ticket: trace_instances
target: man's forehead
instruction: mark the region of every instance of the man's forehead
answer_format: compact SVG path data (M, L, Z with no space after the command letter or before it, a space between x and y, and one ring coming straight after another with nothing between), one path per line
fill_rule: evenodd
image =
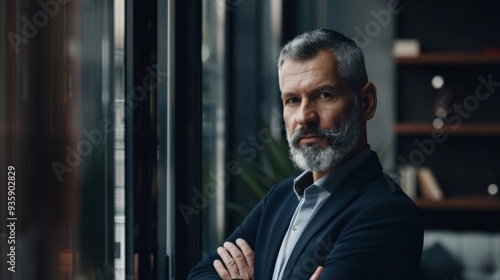
M327 71L323 69L310 69L306 71L283 73L281 80L281 84L284 88L289 87L294 87L299 85L304 86L311 86L324 81L328 80L335 81L336 79L335 75L331 71Z
M281 88L289 86L293 86L297 83L313 83L320 80L325 80L327 79L336 80L338 73L336 70L336 64L334 59L330 53L324 52L326 53L318 53L314 58L303 61L299 61L291 59L286 59L279 70L279 80Z

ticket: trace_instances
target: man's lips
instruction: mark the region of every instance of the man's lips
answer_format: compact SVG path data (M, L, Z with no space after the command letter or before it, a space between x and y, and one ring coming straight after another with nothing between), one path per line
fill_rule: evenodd
M299 143L305 144L314 143L319 141L323 139L325 139L324 138L318 135L306 135L299 138Z

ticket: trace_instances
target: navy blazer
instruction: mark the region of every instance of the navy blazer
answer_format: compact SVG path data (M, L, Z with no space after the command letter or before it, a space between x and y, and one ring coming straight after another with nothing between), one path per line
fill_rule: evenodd
M283 279L309 279L319 265L326 267L319 279L375 279L380 280L391 279L404 280L416 278L420 263L423 238L422 225L418 209L393 180L382 172L382 167L376 154L372 152L369 158L348 174L320 209L307 226L292 252L285 268ZM244 238L253 249L255 254L254 271L254 279L268 280L272 279L276 259L282 242L294 212L299 202L293 190L293 177L274 185L265 197L252 211L241 224L226 240L233 242L238 238ZM205 258L191 271L189 279L220 279L213 266L213 261L219 257L215 252Z

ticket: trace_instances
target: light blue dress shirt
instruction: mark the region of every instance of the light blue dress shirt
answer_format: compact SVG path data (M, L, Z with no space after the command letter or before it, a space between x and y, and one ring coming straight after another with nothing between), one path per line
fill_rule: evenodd
M313 182L312 172L308 170L303 173L294 180L293 191L296 193L299 203L292 218L288 229L283 239L277 259L273 275L273 280L278 280L282 279L283 272L292 251L305 228L324 203L347 175L369 157L371 150L368 145L361 151L344 162L327 174L315 182Z

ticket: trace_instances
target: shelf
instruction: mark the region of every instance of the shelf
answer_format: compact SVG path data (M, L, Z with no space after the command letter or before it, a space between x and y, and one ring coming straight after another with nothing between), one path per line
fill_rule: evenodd
M500 211L500 199L490 198L484 197L486 198L448 198L441 201L431 201L420 199L415 199L414 201L417 206L422 210L436 210L459 211Z
M429 65L458 64L500 64L500 54L496 54L466 53L426 53L415 57L395 57L395 62L399 64L425 65Z
M463 124L457 127L451 124L446 124L441 128L439 130L443 132L448 135L457 135L480 136L500 136L500 124L482 123L475 124ZM396 123L394 130L397 135L429 135L438 130L434 128L432 124L426 123Z

